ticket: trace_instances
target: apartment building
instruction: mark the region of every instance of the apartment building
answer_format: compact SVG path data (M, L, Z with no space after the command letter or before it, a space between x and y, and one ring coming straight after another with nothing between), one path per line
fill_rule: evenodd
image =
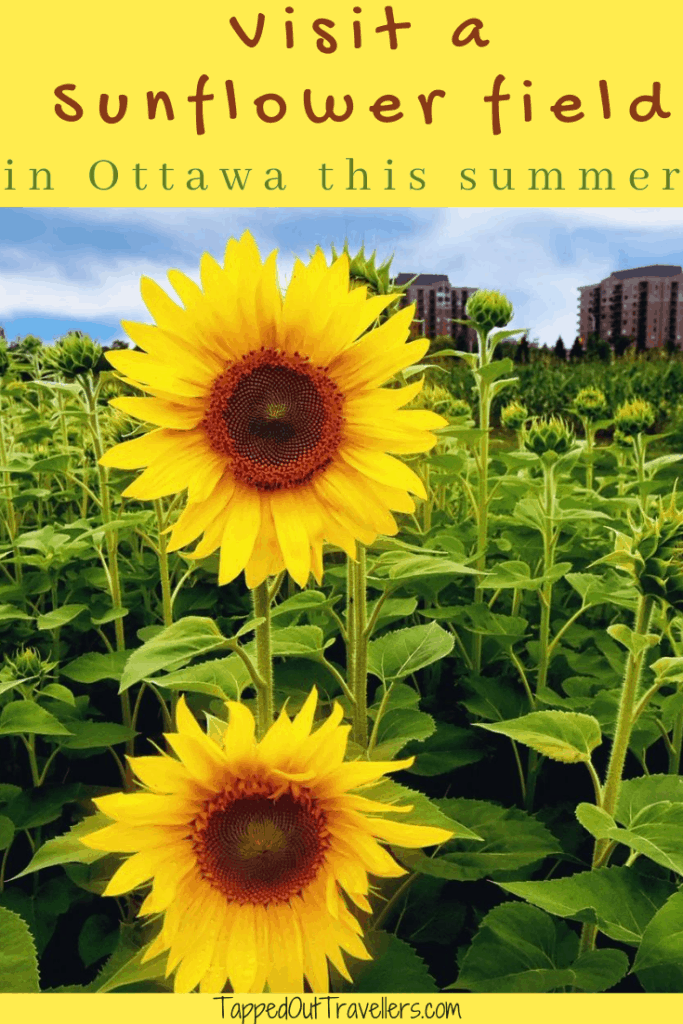
M683 334L683 269L679 266L658 264L613 273L598 284L579 287L579 336L585 340L592 331L607 341L622 336L631 338L640 349L680 345Z
M416 306L416 315L413 324L416 333L433 339L438 336L448 336L458 342L461 348L471 350L476 346L476 332L452 321L466 318L465 307L467 300L477 289L451 286L447 275L419 274L402 273L397 275L395 283L401 286L410 283L401 304L406 305L414 302Z

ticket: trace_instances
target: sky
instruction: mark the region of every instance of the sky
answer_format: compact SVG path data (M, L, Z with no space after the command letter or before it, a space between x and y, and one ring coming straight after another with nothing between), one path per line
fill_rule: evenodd
M264 256L278 248L281 285L286 286L295 256L307 260L316 246L341 248L347 238L353 253L364 243L368 253L376 249L380 261L393 255L392 272L447 274L453 287L501 289L513 302L515 313L511 328L528 329L530 338L552 346L560 334L570 345L577 332L578 286L596 283L614 271L654 263L683 264L683 210L658 208L444 209L387 208L177 209L51 209L0 209L0 322L9 340L33 333L48 342L76 328L105 344L124 336L120 319L151 321L139 295L139 279L144 273L167 287L166 270L176 267L197 281L200 255L207 250L222 261L226 239L250 229Z

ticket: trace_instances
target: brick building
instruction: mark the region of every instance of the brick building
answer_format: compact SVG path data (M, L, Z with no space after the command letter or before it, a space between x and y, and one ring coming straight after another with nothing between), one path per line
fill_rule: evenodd
M579 287L579 335L584 340L593 332L605 340L613 340L621 336L633 339L639 349L664 347L668 345L680 345L683 334L683 269L675 265L652 265L613 273L598 284Z
M438 336L448 336L458 343L460 348L471 350L476 346L476 332L452 321L459 319L466 319L465 307L468 297L475 292L477 288L463 288L451 286L447 275L419 274L400 273L395 280L396 285L404 285L411 281L401 305L416 303L416 315L413 324L416 335L423 335L432 339Z

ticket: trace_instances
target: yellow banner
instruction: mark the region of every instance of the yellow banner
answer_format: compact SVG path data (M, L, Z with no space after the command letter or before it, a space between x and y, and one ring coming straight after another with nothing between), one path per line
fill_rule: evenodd
M213 996L195 994L168 996L148 994L1 996L0 1005L5 1021L48 1020L56 1024L90 1024L95 1016L99 1024L118 1024L124 1014L128 1024L145 1024L151 1019L163 1020L165 1024L218 1024L222 1021L235 1021L239 1024L262 1024L269 1021L313 1021L322 1024L339 1021L398 1021L411 1022L450 1021L471 1024L498 1024L502 1021L511 1021L515 1024L546 1024L550 1018L557 1024L574 1024L577 1017L586 1024L603 1021L607 1012L622 1024L639 1024L644 1018L663 1019L680 1011L680 999L670 995L619 995L495 994L487 995L454 993L428 996L401 993L381 994L315 996L311 995Z
M260 0L255 4L122 0L106 9L88 0L73 0L67 7L38 0L30 5L8 4L3 12L3 91L0 100L0 192L5 206L677 206L682 192L680 139L683 98L679 68L683 13L679 4L665 3L651 19L638 8L578 0L570 8L531 0L523 5L484 0L465 5L437 0L428 4L310 0Z

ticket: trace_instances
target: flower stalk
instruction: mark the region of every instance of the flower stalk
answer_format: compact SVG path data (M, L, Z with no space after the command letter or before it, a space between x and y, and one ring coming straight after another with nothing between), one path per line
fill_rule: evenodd
M256 663L256 670L262 684L256 687L256 725L259 738L263 737L270 727L274 719L272 638L271 633L271 597L268 583L266 579L251 591L255 618L265 620L255 627Z

